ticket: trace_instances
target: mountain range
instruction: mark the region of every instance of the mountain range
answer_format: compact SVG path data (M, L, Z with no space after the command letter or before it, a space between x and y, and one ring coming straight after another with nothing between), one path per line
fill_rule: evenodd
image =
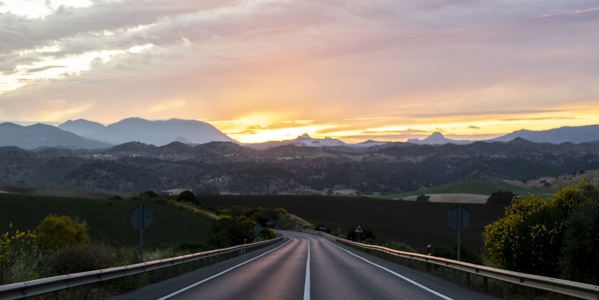
M90 149L102 149L131 142L138 142L159 147L175 142L191 145L198 145L213 142L236 142L210 124L201 121L173 119L162 121L151 121L139 118L129 118L106 126L99 123L81 119L74 121L70 120L56 127L42 124L31 125L26 127L11 123L0 123L0 146L14 146L26 149L31 149L47 147L60 147ZM485 141L486 142L507 142L519 138L538 143L562 144L567 142L577 144L586 142L599 141L599 125L591 125L576 127L565 127L542 131L519 130L509 134ZM305 134L292 140L276 141L254 144L242 144L250 148L259 150L288 145L293 145L301 147L340 147L363 148L384 145L388 143L371 140L356 144L349 144L337 139L332 138L316 139ZM406 143L422 145L443 145L448 144L465 145L476 141L464 140L456 140L445 138L440 132L436 132L424 139L410 139Z
M32 149L44 147L62 147L88 149L98 149L111 147L111 144L90 140L70 132L63 131L53 126L41 124L37 124L26 127L11 123L2 123L0 126L0 147L7 146L15 146L24 149Z
M164 121L150 121L139 118L129 118L107 126L98 123L80 119L75 121L70 120L58 126L58 128L81 136L90 139L115 145L136 141L157 146L162 146L177 141L188 144L202 144L212 142L235 142L233 140L208 123L192 120L188 120L172 119Z

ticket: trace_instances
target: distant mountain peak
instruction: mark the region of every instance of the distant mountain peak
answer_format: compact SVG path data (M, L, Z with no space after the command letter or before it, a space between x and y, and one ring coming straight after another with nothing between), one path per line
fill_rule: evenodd
M434 132L429 136L421 140L417 139L410 139L406 142L408 143L426 145L440 145L452 143L450 144L469 144L473 142L469 140L454 140L445 138L445 137L442 133L438 132Z

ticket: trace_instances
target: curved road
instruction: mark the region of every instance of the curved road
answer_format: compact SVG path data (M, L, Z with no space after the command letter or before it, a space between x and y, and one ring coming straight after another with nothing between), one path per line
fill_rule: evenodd
M330 241L320 236L294 232L284 232L285 240L272 246L168 280L113 298L114 300L135 299L185 300L190 299L370 299L447 299L473 300L498 299L491 296L472 291L453 283L438 278L431 275L398 265Z

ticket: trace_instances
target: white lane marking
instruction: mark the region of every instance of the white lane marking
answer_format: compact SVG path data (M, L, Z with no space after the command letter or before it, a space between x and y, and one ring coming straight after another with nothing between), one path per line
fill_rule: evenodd
M370 264L375 266L401 278L402 279L412 284L433 294L444 299L449 300L455 300L435 291L424 286L412 280L393 271L377 264L372 262L353 253L336 245L329 241L326 242L328 242L335 247Z
M289 243L291 239L287 241L287 242L280 246L262 254L252 259L246 261L230 268L217 274L198 282L180 290L158 299L158 300L162 300L170 298L174 296L190 289L210 280L222 275L230 271L248 263L259 258L268 254L284 246Z
M310 300L310 242L308 239L308 251L306 267L305 287L304 290L304 300Z

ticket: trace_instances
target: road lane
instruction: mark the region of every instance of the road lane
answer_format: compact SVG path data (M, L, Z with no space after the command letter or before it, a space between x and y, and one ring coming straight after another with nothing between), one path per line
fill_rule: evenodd
M169 295L168 300L209 299L302 299L306 300L331 299L407 299L484 300L497 298L475 292L450 282L435 277L431 275L398 265L330 241L320 236L294 232L283 232L288 239L287 245L282 243L221 263L114 298L119 299L159 299Z

